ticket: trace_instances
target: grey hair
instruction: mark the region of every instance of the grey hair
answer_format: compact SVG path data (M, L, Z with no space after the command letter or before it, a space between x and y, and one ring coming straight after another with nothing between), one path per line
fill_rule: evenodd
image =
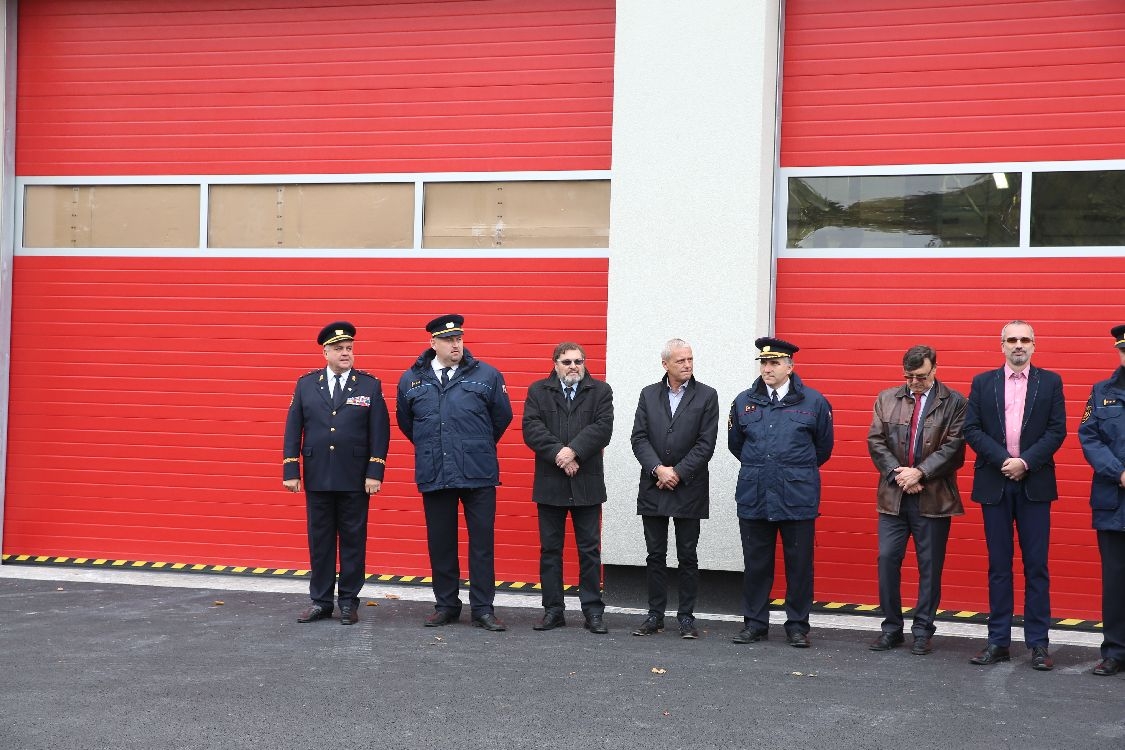
M661 358L662 362L668 362L674 350L685 348L691 348L689 343L679 338L672 338L666 342L661 352Z

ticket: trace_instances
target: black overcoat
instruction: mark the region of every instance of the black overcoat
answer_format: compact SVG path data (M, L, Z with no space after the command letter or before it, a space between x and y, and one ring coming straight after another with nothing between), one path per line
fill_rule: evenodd
M530 385L524 407L522 426L523 439L536 455L532 499L537 503L556 506L585 506L605 503L607 497L604 476L603 450L611 441L613 422L613 399L611 387L603 381L594 379L588 372L578 386L573 403L568 409L559 379L553 372L549 376ZM565 446L575 451L580 469L572 478L555 465L555 457Z
M634 455L641 464L637 510L638 515L690 518L709 518L709 475L708 464L715 451L719 417L718 395L714 389L691 378L674 417L669 407L667 376L661 381L646 387L641 391L631 438ZM658 489L652 471L659 465L673 466L681 482L672 490Z

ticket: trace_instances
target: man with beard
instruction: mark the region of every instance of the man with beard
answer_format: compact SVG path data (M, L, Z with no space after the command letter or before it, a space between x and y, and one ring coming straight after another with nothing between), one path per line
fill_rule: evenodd
M563 341L553 351L554 372L529 386L522 424L523 439L536 456L532 500L536 503L541 544L540 573L544 614L534 630L543 631L565 626L562 554L567 514L571 517L579 564L579 595L587 631L600 635L609 632L603 620L604 606L601 595L601 505L607 501L602 452L611 440L613 423L613 394L609 385L592 377L586 368L586 354L579 344Z
M500 482L496 445L514 417L503 377L495 368L474 358L463 345L463 316L453 314L435 318L426 325L431 345L402 376L398 384L396 412L398 427L415 446L415 479L423 499L436 610L425 622L426 627L441 627L459 620L462 604L458 595L460 572L458 556L458 502L463 506L469 541L469 594L472 624L493 632L507 629L495 616L493 606L495 590L494 551L496 487Z
M770 592L773 586L776 537L781 536L786 577L785 608L785 630L789 646L809 648L809 619L813 598L813 544L820 499L820 468L831 456L834 437L830 404L819 392L805 385L794 371L793 358L799 347L777 338L757 338L760 375L749 389L736 396L728 418L728 448L741 464L735 491L744 558L743 597L744 627L731 640L740 645L768 638Z
M1053 669L1048 637L1050 614L1048 559L1051 504L1058 496L1053 456L1061 446L1066 434L1064 394L1060 375L1031 365L1030 361L1035 348L1035 332L1029 323L1015 319L1001 329L1001 349L1006 361L1001 368L976 375L972 380L964 429L966 440L977 454L971 499L981 504L988 558L989 606L987 646L969 661L974 664L989 665L1010 660L1011 629L1014 606L1013 579L1013 523L1018 531L1025 581L1024 622L1025 644L1032 654L1031 667L1042 672Z

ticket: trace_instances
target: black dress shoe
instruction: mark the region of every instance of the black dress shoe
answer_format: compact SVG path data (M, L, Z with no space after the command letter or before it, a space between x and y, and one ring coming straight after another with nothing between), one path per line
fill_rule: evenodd
M810 643L807 633L792 632L787 634L787 641L790 646L797 648L806 648L810 647Z
M686 639L696 639L700 636L695 625L695 618L689 615L678 617L679 630L681 638Z
M1094 667L1092 674L1099 676L1111 676L1117 674L1123 664L1114 658L1106 658Z
M915 636L911 650L912 655L929 655L932 651L931 636Z
M352 625L359 621L358 615L356 607L353 605L343 605L341 608L340 621L341 625Z
M1032 655L1031 664L1032 668L1038 671L1051 671L1053 668L1053 661L1049 654L1048 646L1036 646L1032 648Z
M485 613L478 616L474 616L472 620L472 625L486 630L492 632L502 632L507 630L506 626L491 613Z
M768 639L768 630L764 629L756 629L749 625L746 626L731 638L732 642L736 644L747 644L757 642Z
M586 617L584 625L585 629L589 630L592 634L608 634L608 629L604 622L602 614L593 613Z
M306 623L331 617L333 609L333 605L325 605L313 604L300 612L296 621L300 623Z
M533 629L537 631L545 631L566 626L565 618L562 612L547 611L539 623L533 625Z
M1009 648L990 644L977 655L977 656L970 658L970 662L977 665L988 665L1010 661L1010 655Z
M632 631L633 636L646 636L662 632L664 628L664 620L656 614L649 614L639 627Z
M900 632L882 632L878 637L869 644L869 650L876 651L886 651L904 644L904 635Z
M457 622L461 613L455 611L445 610L438 610L429 616L424 623L426 627L438 627Z

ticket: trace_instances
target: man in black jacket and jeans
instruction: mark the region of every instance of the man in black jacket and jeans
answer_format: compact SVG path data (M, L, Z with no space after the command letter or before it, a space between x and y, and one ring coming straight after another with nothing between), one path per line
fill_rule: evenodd
M535 469L532 498L537 504L541 546L540 573L545 614L534 630L549 630L565 625L562 568L562 553L567 513L571 515L579 562L579 593L586 629L599 635L608 632L603 620L604 604L601 597L601 505L607 500L602 453L612 437L613 415L612 390L609 385L590 376L585 367L585 352L579 344L564 341L556 346L553 354L554 372L529 387L523 415L522 430L524 441L535 452Z
M700 531L700 520L709 517L709 479L708 464L715 450L719 415L718 397L714 389L695 380L693 374L693 355L691 347L682 339L671 339L664 347L660 357L666 374L661 381L646 387L641 392L631 437L633 451L641 466L637 511L643 520L647 550L647 574L649 594L649 613L633 634L640 636L650 635L663 629L666 603L666 565L669 519L674 522L679 574L677 618L681 637L691 639L698 637L693 614L698 584L698 564L696 548Z

